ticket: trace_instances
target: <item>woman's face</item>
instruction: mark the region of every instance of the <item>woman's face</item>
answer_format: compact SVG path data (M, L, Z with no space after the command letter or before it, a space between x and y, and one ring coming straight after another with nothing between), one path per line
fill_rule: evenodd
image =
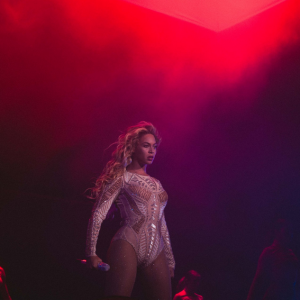
M132 156L133 160L137 160L140 165L151 164L152 164L156 154L157 144L155 138L152 134L144 134L139 140L139 141Z

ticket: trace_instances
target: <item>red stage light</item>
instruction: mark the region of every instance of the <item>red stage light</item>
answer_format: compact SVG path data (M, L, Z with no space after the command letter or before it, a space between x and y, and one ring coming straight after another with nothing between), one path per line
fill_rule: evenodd
M129 0L125 0L127 1L152 10L178 18L215 31L221 31L268 9L286 0L205 0Z

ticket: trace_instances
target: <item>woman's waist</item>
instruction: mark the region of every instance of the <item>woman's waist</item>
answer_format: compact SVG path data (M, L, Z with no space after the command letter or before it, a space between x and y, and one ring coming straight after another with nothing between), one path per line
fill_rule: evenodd
M153 229L160 229L161 227L161 221L156 219L153 220L152 218L147 218L147 216L141 216L137 218L132 218L128 217L122 218L120 225L123 226L131 226L129 227L139 226L140 228L145 227L149 227Z
M113 240L120 239L124 239L129 241L133 244L137 245L141 242L144 241L146 244L151 241L156 243L162 240L162 234L160 230L150 232L152 231L147 230L147 228L143 228L139 231L135 230L135 228L128 225L122 225L124 226L120 227L114 236Z

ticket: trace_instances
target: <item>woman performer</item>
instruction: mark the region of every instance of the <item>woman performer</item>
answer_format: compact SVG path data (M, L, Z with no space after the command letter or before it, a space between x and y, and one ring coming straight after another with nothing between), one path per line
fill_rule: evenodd
M141 122L136 125L128 128L126 133L119 136L117 147L102 174L97 180L92 192L96 200L88 226L86 250L88 268L96 268L102 261L96 254L96 245L101 224L114 201L121 211L122 225L113 238L108 251L108 262L110 266L107 276L105 292L106 296L116 295L130 297L134 285L138 267L141 271L147 291L149 299L171 300L171 282L170 277L174 276L175 261L173 255L168 231L164 215L164 211L168 197L160 182L146 173L147 165L151 165L155 157L160 138L155 127L151 123Z

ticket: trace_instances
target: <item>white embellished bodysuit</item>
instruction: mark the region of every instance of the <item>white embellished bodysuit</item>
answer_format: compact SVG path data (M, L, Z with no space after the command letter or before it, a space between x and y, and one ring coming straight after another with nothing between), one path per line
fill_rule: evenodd
M169 267L175 269L175 263L173 255L168 231L164 215L164 209L167 203L168 197L166 192L159 181L153 177L135 174L125 171L123 175L115 179L111 184L107 185L95 204L93 210L88 226L86 249L86 255L91 256L96 255L96 245L100 228L103 220L104 220L111 206L115 201L121 212L122 226L114 236L112 241L120 239L128 241L132 246L136 253L139 267L145 267L152 263L162 251L164 249Z

